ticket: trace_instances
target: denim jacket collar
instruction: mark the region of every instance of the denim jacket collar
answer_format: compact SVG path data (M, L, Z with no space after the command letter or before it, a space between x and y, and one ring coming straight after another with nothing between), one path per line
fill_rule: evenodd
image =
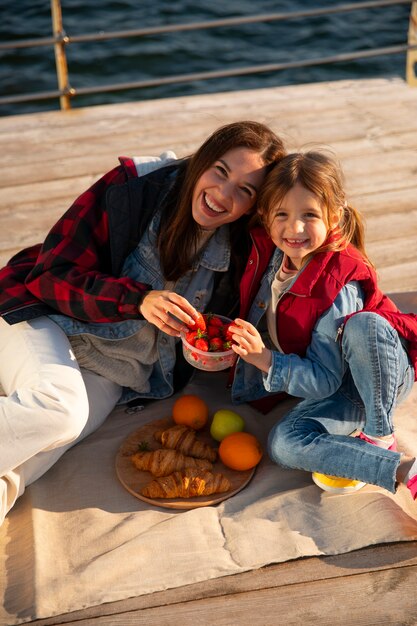
M212 271L226 272L229 268L231 255L229 224L218 227L205 246L201 255L198 259L193 269L196 270L201 266ZM161 211L157 211L150 224L150 232L151 240L154 240L156 246L157 233L161 217Z
M226 272L229 268L231 253L229 227L227 223L217 229L206 245L199 260L198 265L205 267L207 269L214 271Z

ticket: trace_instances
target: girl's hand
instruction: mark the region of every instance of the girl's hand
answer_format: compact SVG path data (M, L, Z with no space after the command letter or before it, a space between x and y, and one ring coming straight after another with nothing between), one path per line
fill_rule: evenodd
M272 355L270 350L266 348L259 333L255 327L247 321L237 318L229 328L232 334L232 338L236 343L232 345L232 349L242 358L247 362L257 367L264 372L268 372L272 361Z
M186 299L172 291L164 290L160 291L154 290L146 293L141 302L138 308L143 317L150 323L155 325L159 329L169 335L176 337L180 337L181 331L186 332L189 330L187 325L192 323L198 312Z

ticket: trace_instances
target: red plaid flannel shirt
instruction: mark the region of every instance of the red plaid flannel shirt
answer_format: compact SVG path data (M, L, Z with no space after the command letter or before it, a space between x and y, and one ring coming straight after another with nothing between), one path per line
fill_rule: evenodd
M111 261L108 218L101 202L109 185L121 184L137 175L135 164L131 159L120 157L120 164L101 178L79 197L52 228L43 243L24 250L15 255L0 272L0 314L13 323L42 314L56 312L85 321L103 323L139 317L138 305L144 292L148 287L127 277L115 277L111 275Z

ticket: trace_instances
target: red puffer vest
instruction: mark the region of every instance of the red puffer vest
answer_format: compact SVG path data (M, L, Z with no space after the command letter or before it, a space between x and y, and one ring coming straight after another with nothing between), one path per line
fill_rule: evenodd
M365 293L364 311L373 311L385 318L397 331L404 338L409 341L409 353L414 366L417 381L417 315L409 313L402 313L393 302L378 288L375 270L365 263L363 257L357 249L350 245L345 250L338 252L331 251L319 253L313 257L301 273L289 291L282 296L278 303L277 316L277 334L280 345L285 353L295 353L304 357L311 340L312 332L317 321L332 304L342 288L350 281L359 281ZM258 246L258 253L251 253L252 262L245 274L246 284L242 281L241 287L241 318L246 315L260 283L259 265L266 269L271 253L269 243L261 237L263 248ZM270 410L286 394L273 394L252 404L263 412ZM268 258L267 263L259 252L262 248ZM253 237L256 244L260 234L255 232ZM246 286L247 292L242 290Z
M279 302L277 312L277 334L280 345L285 353L294 353L304 356L311 339L313 328L320 317L333 303L341 289L351 281L359 281L365 293L364 311L376 312L387 320L399 334L410 342L409 351L417 377L417 315L402 313L390 298L379 289L375 271L365 263L362 256L357 249L350 245L345 250L338 252L325 252L315 255L299 276L289 292L283 295Z

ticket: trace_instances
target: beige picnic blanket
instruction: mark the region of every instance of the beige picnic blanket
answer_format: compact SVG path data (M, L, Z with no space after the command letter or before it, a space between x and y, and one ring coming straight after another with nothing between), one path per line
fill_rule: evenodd
M272 563L309 556L339 554L375 544L417 539L417 507L404 486L394 495L380 488L369 486L354 494L334 495L323 492L313 484L309 473L281 469L264 457L249 484L236 495L215 506L182 511L154 507L134 497L122 485L116 476L114 461L120 445L129 434L147 422L170 415L174 398L149 404L141 413L128 414L123 407L118 407L98 431L66 453L48 473L28 488L0 529L0 625L12 625L82 609L87 607L246 571ZM234 408L242 414L249 429L265 443L268 432L277 419L293 405L290 399L265 417L248 405L232 407L225 384L226 374L198 372L184 391L198 394L206 400L212 413L219 408ZM412 394L396 412L396 428L400 449L417 456L417 388L416 384Z

